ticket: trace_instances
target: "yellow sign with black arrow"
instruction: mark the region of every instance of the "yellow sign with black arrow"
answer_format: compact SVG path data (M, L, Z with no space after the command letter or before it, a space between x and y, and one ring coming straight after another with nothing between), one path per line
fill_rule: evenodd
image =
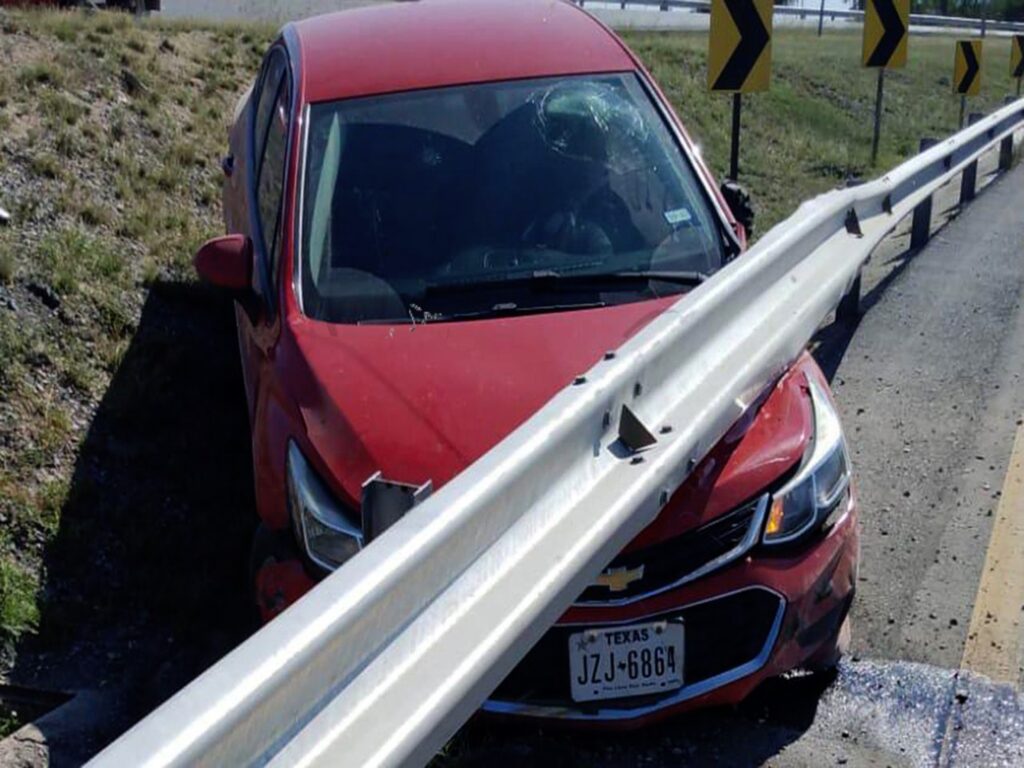
M866 0L864 22L862 58L864 67L900 68L905 66L907 58L910 0Z
M1024 77L1024 35L1013 35L1011 42L1010 73L1012 78L1019 79Z
M770 83L772 19L772 0L712 0L709 45L708 85L710 90L738 93L747 93L767 90Z
M970 96L976 95L981 91L982 40L978 39L956 41L956 48L954 68L953 88L955 93Z

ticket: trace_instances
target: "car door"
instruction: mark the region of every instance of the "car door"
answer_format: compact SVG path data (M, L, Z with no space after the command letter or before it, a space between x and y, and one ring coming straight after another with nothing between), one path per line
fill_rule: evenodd
M251 306L236 308L250 418L256 418L267 383L266 377L280 329L280 315L276 288L284 239L282 228L287 155L291 130L293 85L287 54L282 44L278 44L267 54L261 74L250 100L245 155L235 166L242 177L236 182L244 187L244 213L235 224L252 238L254 250L253 288L258 300Z

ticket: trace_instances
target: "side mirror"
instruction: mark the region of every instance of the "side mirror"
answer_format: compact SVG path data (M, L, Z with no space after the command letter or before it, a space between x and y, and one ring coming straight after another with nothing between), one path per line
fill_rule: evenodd
M194 267L201 278L212 285L235 292L250 292L252 286L253 262L253 245L251 239L243 235L236 234L216 238L207 242L199 249L194 258Z
M749 191L737 182L732 180L726 180L720 187L721 193L737 222L743 226L748 238L753 232L755 213Z

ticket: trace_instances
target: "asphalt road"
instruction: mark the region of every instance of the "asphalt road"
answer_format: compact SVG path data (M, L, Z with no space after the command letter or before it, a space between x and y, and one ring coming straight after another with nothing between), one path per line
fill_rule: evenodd
M999 180L916 256L906 257L902 238L870 266L866 278L880 286L868 301L873 301L835 369L833 384L848 432L863 508L863 559L855 614L855 652L866 657L920 661L956 669L962 660L993 525L1001 501L1011 453L1024 409L1024 315L1020 310L1024 264L1024 226L1019 209L1024 199L1024 170L1019 168ZM1023 600L1012 615L995 617L1020 629ZM1016 553L1022 559L1001 564L1005 570L1024 568L1024 552ZM1013 663L1013 681L1020 684L1020 653Z

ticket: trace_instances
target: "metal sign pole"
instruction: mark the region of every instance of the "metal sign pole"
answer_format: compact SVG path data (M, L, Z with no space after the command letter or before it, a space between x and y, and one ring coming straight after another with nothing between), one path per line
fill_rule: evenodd
M733 93L732 129L729 174L730 180L737 181L739 170L739 149L741 125L742 93L768 90L770 80L772 12L772 0L712 0L710 25L708 65L708 90Z
M879 67L878 71L876 93L876 103L875 107L871 157L871 165L874 167L877 161L880 138L880 129L882 114L883 92L885 67Z
M729 178L736 182L738 178L739 165L738 164L741 123L742 92L733 93L732 128Z
M820 38L822 36L823 28L823 22L825 6L825 0L821 0L819 15L817 34Z
M960 104L960 108L958 126L962 129L964 125L964 121L966 108L966 95L961 93Z
M880 136L883 106L885 69L905 67L907 58L910 0L866 0L864 14L862 61L863 66L877 69L876 97L870 159L870 164L873 168L877 163L880 144Z

